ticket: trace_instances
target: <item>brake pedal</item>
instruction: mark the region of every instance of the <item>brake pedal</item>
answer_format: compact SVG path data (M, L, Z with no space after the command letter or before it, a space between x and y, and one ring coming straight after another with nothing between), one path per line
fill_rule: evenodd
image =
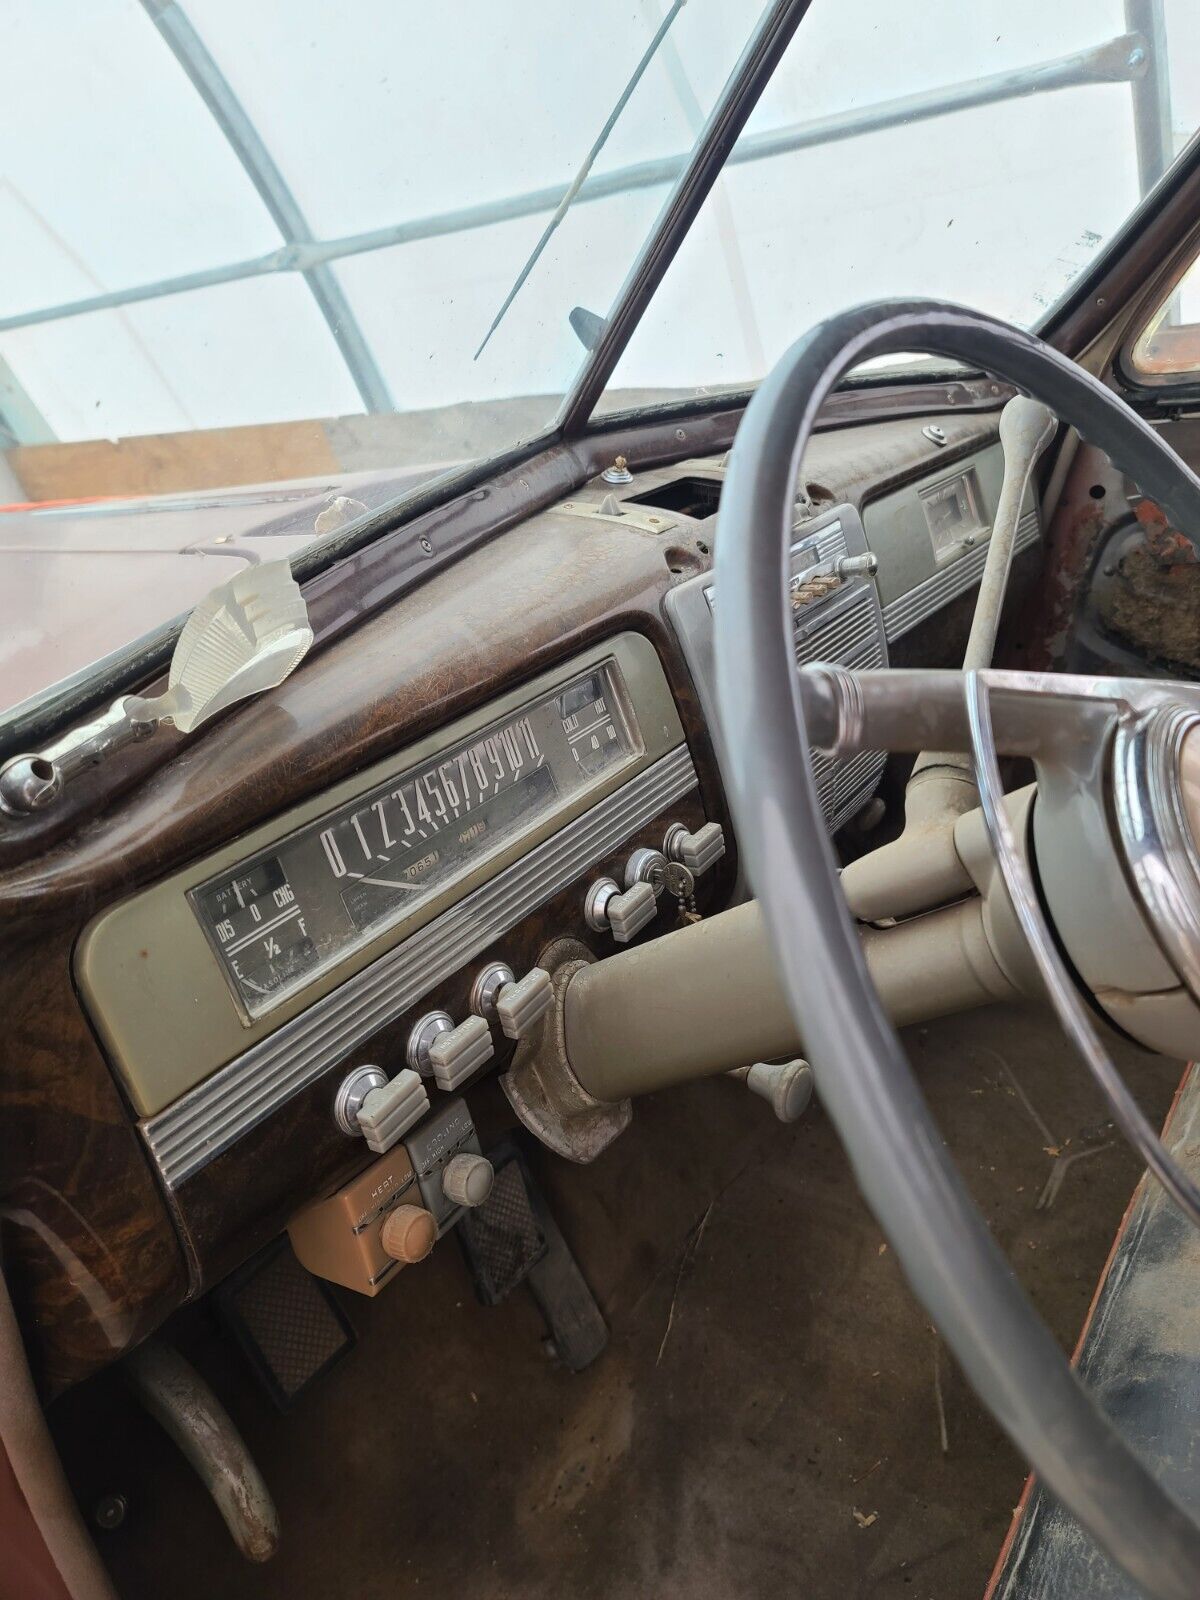
M486 1305L500 1304L520 1283L527 1283L545 1319L558 1357L572 1371L581 1371L599 1355L607 1343L608 1330L598 1306L522 1155L514 1144L506 1140L487 1153L496 1175L492 1190L484 1204L464 1214L456 1230L480 1301Z
M286 1238L282 1238L224 1282L215 1295L220 1317L241 1347L251 1367L277 1408L286 1412L309 1387L349 1351L357 1341L354 1329L328 1285L308 1272L296 1258Z
M526 1279L533 1266L546 1255L548 1244L532 1199L533 1181L516 1147L507 1140L487 1153L495 1174L491 1192L483 1204L463 1214L457 1230L479 1302L490 1307L501 1303Z

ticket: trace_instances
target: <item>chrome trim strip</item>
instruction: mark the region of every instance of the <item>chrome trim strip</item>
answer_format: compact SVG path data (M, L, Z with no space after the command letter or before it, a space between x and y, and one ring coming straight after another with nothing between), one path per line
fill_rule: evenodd
M1121 843L1144 910L1170 962L1195 1000L1200 998L1200 864L1181 789L1180 758L1185 737L1200 725L1198 712L1183 705L1161 707L1134 722L1119 724L1113 746L1113 794Z
M140 1125L150 1153L169 1188L181 1184L379 1029L402 1014L431 989L675 801L697 786L698 776L687 746L680 745L526 855L173 1103Z
M811 609L818 614L810 626L797 631L796 658L801 667L813 661L835 662L849 671L879 669L888 665L882 619L874 584L864 581ZM866 804L877 788L887 760L883 752L864 751L847 760L833 759L815 749L810 753L818 796L831 834Z
M889 640L899 637L925 620L944 605L980 581L986 562L989 541L985 541L977 547L948 564L933 575L884 607L885 630ZM1038 512L1032 508L1019 520L1013 553L1019 553L1037 541L1040 535Z
M807 533L800 531L790 546L790 556L794 558L801 554L812 554L815 565L827 562L847 553L846 537L840 518L834 518L815 532Z

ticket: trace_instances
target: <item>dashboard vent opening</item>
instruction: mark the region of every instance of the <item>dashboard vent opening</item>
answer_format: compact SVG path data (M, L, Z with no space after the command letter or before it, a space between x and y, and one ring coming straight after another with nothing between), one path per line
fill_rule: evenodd
M677 479L628 498L628 502L670 511L699 520L710 517L717 512L722 486L721 480L689 476Z

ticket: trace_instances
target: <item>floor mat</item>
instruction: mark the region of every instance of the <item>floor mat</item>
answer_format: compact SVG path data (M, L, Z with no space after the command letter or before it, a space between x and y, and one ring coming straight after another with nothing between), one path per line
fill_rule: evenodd
M374 1301L351 1300L360 1345L281 1417L260 1393L203 1305L168 1329L228 1405L276 1496L284 1531L278 1556L259 1570L242 1563L194 1476L110 1374L65 1398L51 1418L86 1515L103 1492L123 1492L130 1508L121 1528L97 1536L123 1599L381 1600L453 1591L458 1600L742 1600L969 1600L981 1594L1021 1490L1025 1470L981 1409L908 1293L891 1253L858 1196L834 1132L818 1104L792 1128L734 1083L717 1080L639 1103L631 1130L590 1169L541 1158L537 1174L611 1328L610 1346L586 1373L571 1375L546 1352L541 1315L523 1292L494 1307L479 1306L458 1249L445 1244ZM1010 1011L949 1020L910 1032L907 1042L941 1127L993 1229L1064 1345L1071 1346L1138 1172L1068 1048L1044 1018ZM1162 1120L1180 1069L1128 1050L1119 1057L1152 1120Z

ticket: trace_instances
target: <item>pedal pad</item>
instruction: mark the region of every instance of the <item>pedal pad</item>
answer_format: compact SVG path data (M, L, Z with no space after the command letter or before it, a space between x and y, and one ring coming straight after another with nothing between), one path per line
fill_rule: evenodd
M241 1347L255 1373L278 1409L286 1412L304 1392L354 1346L356 1339L353 1327L328 1285L308 1272L296 1258L287 1239L281 1238L224 1282L214 1296L221 1319Z
M546 1322L557 1356L572 1371L581 1371L593 1362L607 1344L608 1330L599 1307L520 1152L512 1142L506 1140L487 1153L497 1176L485 1205L465 1213L457 1230L481 1302L493 1305L501 1302L520 1283L527 1282Z
M532 1179L516 1146L506 1141L487 1153L495 1174L490 1194L484 1204L464 1212L458 1226L458 1235L474 1284L477 1297L483 1305L499 1305L528 1275L532 1267L547 1253L547 1240L535 1208Z
M531 1270L528 1279L529 1287L546 1321L558 1358L573 1372L582 1371L601 1354L608 1341L608 1329L600 1309L585 1280L574 1256L548 1211L542 1218L548 1246L546 1254Z

